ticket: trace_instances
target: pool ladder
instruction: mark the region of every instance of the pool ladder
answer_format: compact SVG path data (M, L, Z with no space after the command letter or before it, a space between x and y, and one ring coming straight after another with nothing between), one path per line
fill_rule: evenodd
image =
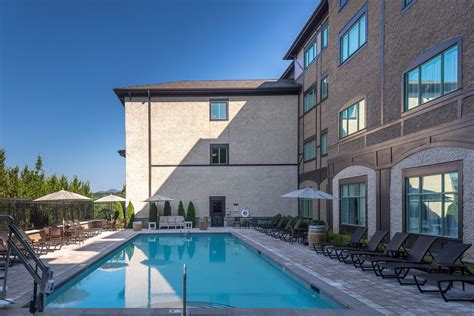
M34 280L33 289L33 295L30 304L29 309L32 314L42 313L44 309L46 295L53 292L54 288L53 272L50 266L41 260L37 254L28 242L25 237L14 223L13 217L6 215L0 215L0 223L6 222L8 229L8 237L6 241L6 248L5 260L3 261L4 267L2 287L0 285L0 306L7 306L15 303L11 300L7 298L7 280L9 267L14 263L11 260L11 256L17 257Z

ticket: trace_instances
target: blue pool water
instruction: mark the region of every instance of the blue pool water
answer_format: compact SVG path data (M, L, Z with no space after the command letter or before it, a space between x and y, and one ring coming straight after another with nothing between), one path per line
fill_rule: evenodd
M297 280L234 237L227 234L192 234L190 235L141 235L131 241L111 255L68 282L49 297L47 307L52 308L137 308L160 307L177 307L181 305L183 283L182 278L183 262L187 267L187 301L190 306L209 307L266 308L316 308L327 309L342 308L342 306L312 289L306 284Z

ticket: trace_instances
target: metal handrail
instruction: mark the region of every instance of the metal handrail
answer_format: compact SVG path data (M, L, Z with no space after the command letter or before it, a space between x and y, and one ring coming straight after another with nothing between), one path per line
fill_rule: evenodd
M183 264L183 310L182 315L185 316L187 315L186 304L187 286L187 273L186 264Z
M19 259L34 280L33 296L30 305L30 313L41 312L44 310L45 295L51 293L54 289L53 272L50 266L41 260L32 247L28 242L23 234L14 223L13 217L6 215L0 215L0 222L6 221L9 229L7 245L7 250L2 291L0 293L0 299L5 299L6 295L8 270L10 263L10 256L12 255L12 251ZM18 244L13 241L14 236L18 242ZM32 260L34 262L29 262L28 255Z

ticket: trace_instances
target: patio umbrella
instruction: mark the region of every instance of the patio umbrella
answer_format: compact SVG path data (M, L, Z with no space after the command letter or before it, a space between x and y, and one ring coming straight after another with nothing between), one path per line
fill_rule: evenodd
M302 189L284 194L285 195L281 195L281 197L290 198L314 199L333 200L337 200L338 198L332 195L325 192L314 189L310 187L309 187Z
M119 202L125 202L126 200L127 199L111 194L106 196L105 196L94 201L94 203L99 203L110 204L111 206L111 211L112 213L113 205L114 203Z
M157 194L154 195L146 199L145 202L156 202L169 201L173 201L173 199L168 197Z
M91 200L91 199L85 196L75 193L64 190L61 190L56 192L48 194L42 197L35 199L34 202L41 203L54 203L54 202L62 204L78 202L86 202ZM63 225L64 223L64 217L63 219Z
M44 196L34 200L34 202L75 202L86 201L90 201L91 199L85 196L75 193L63 190L61 190Z

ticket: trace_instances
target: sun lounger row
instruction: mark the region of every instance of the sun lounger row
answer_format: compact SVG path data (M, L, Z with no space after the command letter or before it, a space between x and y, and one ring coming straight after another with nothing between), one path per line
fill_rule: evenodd
M431 251L438 237L419 235L411 246L408 250L406 243L411 234L407 233L396 233L388 243L384 243L388 236L388 231L378 231L364 245L363 241L368 229L360 227L355 230L347 244L342 246L328 243L313 246L316 253L322 254L332 259L338 259L341 263L352 264L363 271L371 271L378 277L397 280L401 285L415 285L421 293L432 292L439 292L445 301L469 301L474 302L474 297L449 297L448 292L452 289L455 282L461 283L463 291L466 284L474 284L474 277L470 271L470 267L464 264L461 259L463 255L472 245L454 241L449 241L444 243L435 256ZM437 286L433 289L427 289L428 280Z
M287 216L285 217L278 214L272 218L269 222L261 223L253 226L256 230L266 234L274 238L283 240L291 243L296 242L303 243L306 239L308 231L308 223L302 218L298 216L296 217Z

